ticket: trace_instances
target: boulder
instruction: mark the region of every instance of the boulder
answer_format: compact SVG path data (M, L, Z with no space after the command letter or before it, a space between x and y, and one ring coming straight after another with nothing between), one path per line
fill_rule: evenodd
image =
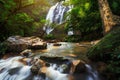
M26 37L16 36L13 36L9 37L6 41L6 42L8 46L8 51L13 52L20 52L24 50L29 48L30 49L43 49L47 48L47 43L43 41L43 40L38 37L33 36L31 37Z
M73 60L72 63L71 69L70 73L73 74L79 74L87 71L85 70L87 69L85 65L85 62L84 62L80 60Z
M49 65L55 68L55 70L62 69L62 73L65 73L70 74L68 73L74 74L81 73L86 71L86 67L84 62L80 60L75 60L72 58L64 57L60 56L62 57L58 56L54 55L55 56L51 55L44 54L39 57L41 58L37 58L35 57L32 63L33 64L33 68L32 66L31 71L34 73L38 73L38 70L43 67Z
M38 72L40 68L36 67L38 66L33 65L31 68L31 72L34 74L38 74Z
M86 63L80 62L75 66L74 74L77 74L81 73L86 72L86 68L85 64Z
M32 53L32 50L28 49L25 50L20 53L20 54L25 57L29 57Z
M59 43L54 43L53 46L61 46L61 44Z
M57 64L61 64L59 65L66 63L70 61L70 59L64 56L62 56L51 54L41 54L40 57L40 59L45 61L49 63Z
M35 42L37 43L33 43L30 47L30 49L46 49L47 48L47 44L44 42Z

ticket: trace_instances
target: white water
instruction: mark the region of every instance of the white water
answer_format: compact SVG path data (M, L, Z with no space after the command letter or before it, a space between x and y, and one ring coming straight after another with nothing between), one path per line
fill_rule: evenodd
M100 80L98 74L99 73L90 66L91 65L86 64L85 66L87 67L87 71L91 74L93 75L87 77L88 79L86 80Z
M0 80L23 80L28 77L31 73L30 70L31 66L24 65L24 64L18 61L18 60L22 58L23 57L19 56L17 57L13 57L9 58L6 60L0 60Z
M64 14L68 12L70 9L71 8L63 5L63 1L62 1L60 2L59 2L54 5L50 8L48 13L46 17L46 22L44 27L43 28L44 31L48 34L49 34L54 30L53 26L50 25L55 24L62 24L64 21L63 17L64 19Z
M1 59L0 62L0 80L50 80L47 76L45 79L40 75L32 75L30 70L31 66L25 65L17 60L24 58L20 56L16 56L18 57L12 57L5 60ZM68 53L74 53L72 52L76 53L74 50L73 52L74 48L72 48L76 45L65 43L63 43L61 42L62 45L58 47L61 49L56 49L56 51L53 49L51 49L53 45L52 44L48 44L48 49L46 49L52 53L47 53L50 54L54 55L53 51L54 52L56 53L54 54L59 54L57 53L61 54L64 53L64 49L65 50L69 51L66 53L70 54ZM83 74L79 73L81 74L79 75L83 75L78 77L80 77L80 80L100 80L98 74L98 72L91 67L91 66L87 64L85 65L87 69L86 73L81 73ZM51 66L50 64L51 70L52 68L55 72L55 73L53 72L52 72L49 74L56 75L56 71L58 73L59 73L60 78L64 75L63 73L65 69L63 68L65 68L69 65L66 63L64 63L60 65L55 64L51 63L50 62ZM61 79L64 80L66 79ZM54 80L56 80L55 78Z
M18 60L22 58L23 57L18 56L18 57L9 58L5 60L0 60L0 80L28 80L29 77L33 78L29 80L51 80L47 77L44 79L39 75L37 75L31 76L31 72L30 70L31 66L29 66L25 65L18 61ZM59 65L59 66L56 64L51 64L50 69L51 70L49 74L55 78L52 80L56 80L55 76L54 75L58 74L59 75L58 80L59 80L59 78L63 80L65 80L66 77L66 80L67 80L66 75L68 74L64 74L62 73L64 70L64 63L63 65ZM100 80L98 76L98 75L97 71L93 69L90 65L86 64L87 72L89 74L84 74L82 75L86 75L84 79L82 77L81 80ZM64 79L61 78L63 77Z

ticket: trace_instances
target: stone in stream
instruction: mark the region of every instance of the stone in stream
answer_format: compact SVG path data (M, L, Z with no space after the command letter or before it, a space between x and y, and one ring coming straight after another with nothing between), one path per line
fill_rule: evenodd
M34 73L40 73L38 72L42 67L50 65L52 67L56 70L57 70L63 73L71 74L75 74L82 73L86 71L85 63L79 60L76 60L71 59L63 57L53 56L48 55L50 56L41 55L43 56L39 56L41 57L36 59L36 57L33 62L33 67L32 65L31 71ZM74 62L76 61L76 63Z
M61 46L61 44L59 43L54 43L53 46Z
M28 49L25 50L20 53L23 57L28 57L32 54L32 50Z
M47 48L47 44L45 43L39 42L35 42L37 43L33 43L30 47L30 49L36 49L34 50L39 49L46 49Z
M75 69L73 73L76 74L82 73L86 71L86 68L85 63L79 62L75 67Z
M20 52L26 49L46 49L47 47L47 43L43 41L43 40L38 37L33 36L31 37L26 37L16 36L12 36L8 38L5 43L8 45L8 50L6 51L11 52Z

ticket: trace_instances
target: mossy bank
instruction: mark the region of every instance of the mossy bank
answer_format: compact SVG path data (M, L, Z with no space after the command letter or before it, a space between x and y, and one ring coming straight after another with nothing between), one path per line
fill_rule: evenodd
M118 76L120 73L120 66L119 68L120 62L120 29L119 27L113 30L104 37L102 38L100 42L91 48L90 49L87 54L88 58L91 60L95 62L99 62L99 61L103 62L107 64L106 70L104 70L108 73L111 73L115 78L114 80L120 80L120 77ZM113 77L109 75L109 80L113 80L113 78L110 77Z

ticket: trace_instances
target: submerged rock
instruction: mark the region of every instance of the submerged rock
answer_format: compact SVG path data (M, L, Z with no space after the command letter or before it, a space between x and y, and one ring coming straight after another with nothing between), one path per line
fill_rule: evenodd
M34 65L34 66L31 67L31 72L34 74L38 74L38 72L40 68L38 68L38 67Z
M8 44L8 51L15 52L20 52L24 50L29 48L32 49L46 49L47 47L47 43L43 41L43 40L38 37L33 36L31 37L26 37L16 36L13 36L9 37L6 41L7 46Z
M20 53L20 54L25 57L29 57L30 55L31 53L32 55L32 50L28 49L25 50Z
M59 43L54 43L53 46L61 46L61 44Z
M71 58L64 57L60 56L62 57L56 56L52 56L45 54L47 55L41 55L40 58L34 58L33 63L33 67L31 69L32 72L35 73L39 73L38 70L42 68L40 67L48 66L49 65L54 68L54 69L59 71L63 73L72 74L77 74L82 73L86 71L86 68L85 63L79 60L75 60Z

